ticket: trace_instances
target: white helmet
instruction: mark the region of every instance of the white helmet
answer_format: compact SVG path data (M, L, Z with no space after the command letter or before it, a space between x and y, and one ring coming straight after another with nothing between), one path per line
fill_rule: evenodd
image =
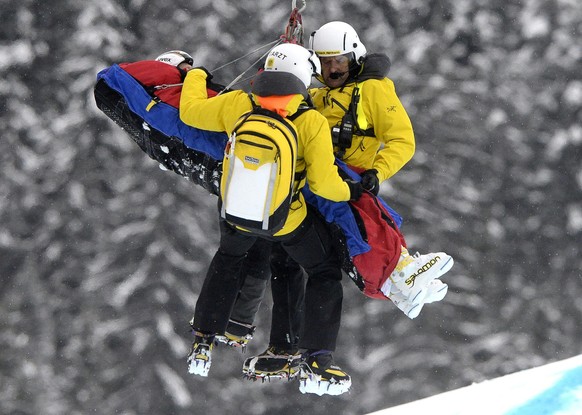
M289 73L300 79L307 89L310 85L312 76L320 74L321 68L319 60L313 51L296 44L288 43L284 43L275 47L268 53L264 67L264 72L278 72Z
M311 34L309 41L309 47L314 50L319 57L328 57L342 55L352 53L355 62L361 65L363 57L366 55L367 50L360 40L358 34L352 26L344 22L338 21L333 21L325 24Z
M193 60L192 56L187 53L183 51L177 50L173 50L164 53L158 56L155 60L158 61L169 64L176 67L182 63L186 63L193 66Z

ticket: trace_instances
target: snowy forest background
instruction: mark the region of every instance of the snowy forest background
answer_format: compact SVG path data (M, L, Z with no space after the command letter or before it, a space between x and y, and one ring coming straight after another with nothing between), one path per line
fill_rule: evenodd
M301 395L296 383L254 383L241 380L240 369L244 358L265 349L270 299L266 299L257 322L259 329L246 355L223 347L216 349L209 379L188 376L185 361L192 337L188 325L205 272L218 241L214 197L175 174L161 171L119 128L96 108L92 92L97 72L113 63L152 58L164 50L179 48L193 53L197 63L212 69L278 37L288 18L291 1L163 0L0 0L0 172L0 413L5 414L310 414L323 413L362 414L581 353L582 285L582 5L579 0L377 0L309 1L303 16L306 35L329 20L351 21L371 52L386 52L393 61L391 76L413 122L417 139L416 157L382 188L382 194L405 218L403 230L412 251L444 250L456 258L455 268L443 278L451 287L443 303L426 306L419 318L410 321L390 303L367 299L346 279L343 323L336 361L353 376L352 392L339 397ZM226 84L253 61L248 59L214 74Z

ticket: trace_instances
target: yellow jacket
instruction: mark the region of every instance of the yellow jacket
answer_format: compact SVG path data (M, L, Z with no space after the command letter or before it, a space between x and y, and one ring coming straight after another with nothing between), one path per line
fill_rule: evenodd
M354 135L351 147L346 150L343 161L350 165L367 169L376 169L378 178L381 182L391 177L403 167L413 156L415 149L415 140L411 122L395 91L394 83L388 78L381 79L368 79L358 83L360 99L357 109L358 126L363 130L373 128L375 137ZM345 112L351 101L355 82L351 82L339 88L332 89L328 87L314 88L310 90L316 108L328 121L330 128L340 124Z
M347 201L350 197L349 187L340 177L335 165L329 127L324 117L316 111L307 111L293 120L298 132L298 153L296 171L300 172L306 169L306 179L312 192L333 201ZM206 82L207 73L200 69L189 70L184 82L179 108L181 119L184 123L203 130L214 131L224 131L230 135L239 117L253 108L247 93L240 91L234 91L211 98L207 97ZM255 101L263 107L285 116L295 114L304 99L299 93L294 95L266 97L254 96ZM292 205L284 226L275 236L285 235L296 229L306 217L306 204L302 194ZM304 179L299 188L305 184Z

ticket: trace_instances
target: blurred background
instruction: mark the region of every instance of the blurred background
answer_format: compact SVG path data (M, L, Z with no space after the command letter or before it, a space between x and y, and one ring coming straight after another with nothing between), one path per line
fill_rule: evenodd
M314 414L323 413L362 414L582 353L582 283L582 4L577 0L331 0L309 1L302 17L306 35L331 19L351 22L370 52L385 52L392 59L391 77L416 129L417 151L413 161L382 187L381 195L406 219L402 229L413 252L444 250L456 259L455 267L443 278L451 287L444 301L426 306L418 319L409 320L389 302L365 298L347 278L344 282L344 313L336 361L353 376L352 392L338 397L301 395L296 382L253 383L241 379L242 360L265 349L271 298L266 298L256 322L259 328L246 354L221 347L215 350L209 379L188 375L185 361L192 337L188 326L207 267L218 241L214 196L171 172L163 172L118 127L96 108L92 91L98 71L114 63L151 59L167 49L183 49L195 55L195 63L211 70L279 37L289 17L292 2L279 0L18 0L0 0L0 406L1 414ZM256 55L214 73L216 81L227 83L256 60Z

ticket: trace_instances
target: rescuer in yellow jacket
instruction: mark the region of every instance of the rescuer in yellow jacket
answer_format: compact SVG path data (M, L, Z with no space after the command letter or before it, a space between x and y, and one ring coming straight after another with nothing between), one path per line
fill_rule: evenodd
M335 348L340 325L343 294L341 282L341 265L333 247L332 237L324 219L307 208L302 194L292 205L284 227L270 239L280 243L286 254L302 266L308 276L306 289L304 330L299 346L305 353L294 357L302 360L313 375L302 381L300 388L303 392L340 394L346 392L351 384L350 376L334 364L331 353ZM236 228L221 219L220 224L221 235L219 248L212 261L197 302L194 317L191 322L195 337L188 361L190 373L207 377L211 361L211 353L215 336L224 334L233 305L244 277L240 271L247 252L260 236ZM253 100L260 106L284 116L293 116L308 96L307 89L311 82L311 77L319 72L319 61L313 52L298 45L286 43L275 47L268 53L264 71L256 77L252 87ZM336 201L356 200L363 192L361 183L342 181L335 165L329 127L324 117L315 110L306 110L293 119L298 133L298 152L296 172L306 171L306 180L313 192L323 197ZM208 99L206 89L207 72L202 69L192 69L185 78L180 103L180 118L185 123L204 130L232 132L239 117L253 108L248 93L234 91Z
M395 91L394 83L386 77L391 63L385 54L366 54L366 49L355 31L349 24L342 22L330 22L313 32L310 38L310 46L319 57L321 62L323 87L310 90L316 109L327 119L331 129L336 156L352 167L361 170L363 187L377 195L379 188L379 183L391 177L403 167L414 155L415 141L411 122Z

